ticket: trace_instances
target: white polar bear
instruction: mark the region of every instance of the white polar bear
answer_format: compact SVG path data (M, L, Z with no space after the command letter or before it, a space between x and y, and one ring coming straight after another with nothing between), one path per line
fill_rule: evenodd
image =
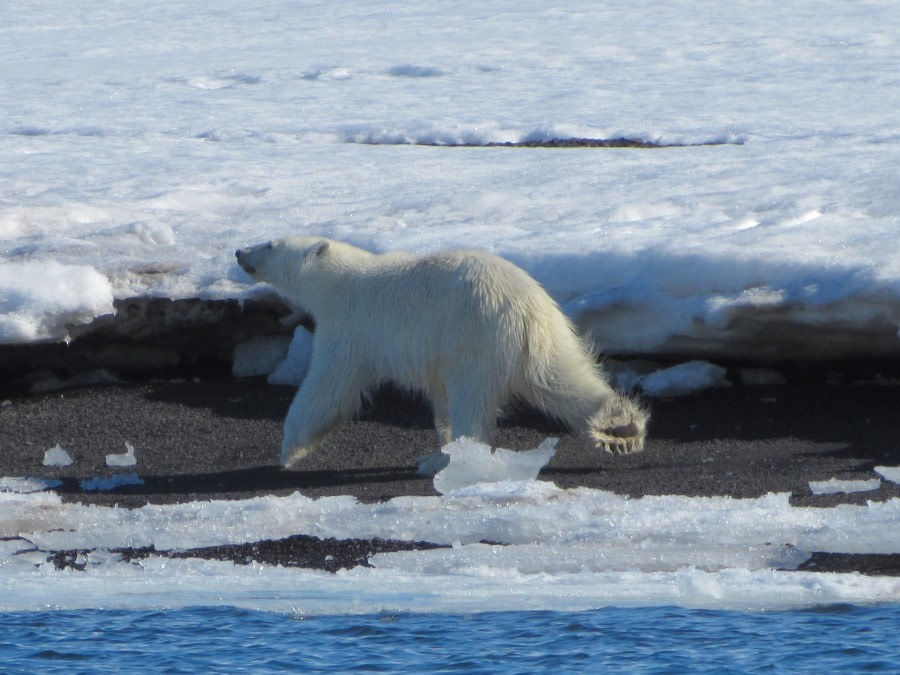
M329 431L356 414L362 395L385 381L425 393L433 406L435 424L442 446L463 436L488 443L501 407L519 398L576 430L585 432L603 450L626 454L642 450L648 415L639 405L615 392L605 380L595 361L554 300L524 271L504 259L476 250L449 250L422 257L399 253L378 255L347 244L318 237L299 237L276 240L236 252L237 261L252 277L272 284L292 305L310 313L316 324L310 368L286 416L280 462L288 468L310 453Z

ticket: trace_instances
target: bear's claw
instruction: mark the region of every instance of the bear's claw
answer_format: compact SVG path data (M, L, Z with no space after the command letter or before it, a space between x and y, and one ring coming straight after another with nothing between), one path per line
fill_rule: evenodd
M287 470L293 470L296 465L303 459L309 455L311 451L310 447L299 446L291 448L283 448L281 455L281 463L283 468Z
M643 449L643 438L633 438L631 439L603 440L599 439L595 439L596 445L599 448L610 454L623 455L641 452Z
M592 420L589 429L589 434L597 447L611 454L622 455L640 452L644 449L644 440L646 433L647 412L638 405L625 398L620 405L603 415L599 415Z

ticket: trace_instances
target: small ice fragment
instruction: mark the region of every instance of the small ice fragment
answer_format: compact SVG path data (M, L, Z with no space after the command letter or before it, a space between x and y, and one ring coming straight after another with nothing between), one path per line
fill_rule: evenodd
M652 373L643 378L640 386L648 396L663 397L686 395L709 388L730 386L730 382L726 379L727 370L723 367L704 361L691 361Z
M125 440L126 452L122 454L108 454L106 457L106 465L110 467L115 467L134 466L137 462L134 447L127 441Z
M441 451L449 457L449 464L435 475L434 486L439 493L444 494L475 484L508 481L534 481L540 471L555 454L555 449L558 439L554 438L545 439L536 450L524 451L513 451L497 447L493 452L489 445L466 438L461 438L445 446Z
M45 452L43 463L44 466L68 466L73 464L73 460L66 450L58 444Z
M80 486L83 491L105 491L115 489L116 487L128 485L141 485L145 482L135 473L125 473L115 475L109 478L96 477L86 480L80 481Z
M886 480L896 483L900 483L900 466L895 467L881 466L874 467L874 471L880 475Z
M422 476L433 477L440 471L444 469L450 462L450 456L441 452L436 452L417 458L416 463L417 474Z
M842 493L850 493L870 491L879 489L882 482L878 479L846 480L841 480L832 478L826 481L809 481L809 486L813 495L822 495Z

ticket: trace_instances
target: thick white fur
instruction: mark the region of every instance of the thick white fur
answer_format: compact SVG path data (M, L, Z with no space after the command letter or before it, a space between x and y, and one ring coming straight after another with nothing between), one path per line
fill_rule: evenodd
M310 369L286 416L280 462L288 468L307 455L328 432L357 413L363 393L386 381L424 392L432 404L441 446L463 436L488 443L500 408L518 398L590 436L599 448L622 453L642 450L647 412L609 387L595 361L558 306L535 280L510 262L481 251L450 250L423 257L399 254L376 255L353 246L317 237L299 237L274 241L236 252L239 264L251 275L274 286L291 304L311 313L316 324Z

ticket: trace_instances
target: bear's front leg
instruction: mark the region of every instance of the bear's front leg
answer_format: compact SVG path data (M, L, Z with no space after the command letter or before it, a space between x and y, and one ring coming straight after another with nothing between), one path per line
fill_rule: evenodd
M312 451L317 443L312 438L308 438L306 433L295 431L297 422L288 423L291 417L290 412L284 426L284 433L280 453L280 462L283 467L287 469L293 468L298 462L308 456Z
M354 378L340 368L332 369L314 362L289 408L284 425L284 436L281 448L280 461L285 468L291 468L311 453L331 430L354 415L359 408L361 391Z

